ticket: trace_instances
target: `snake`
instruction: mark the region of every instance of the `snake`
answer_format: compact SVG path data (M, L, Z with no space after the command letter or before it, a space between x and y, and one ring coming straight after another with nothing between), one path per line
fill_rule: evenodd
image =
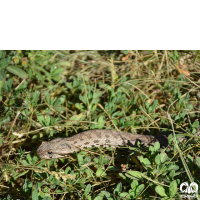
M154 146L155 142L159 142L161 146L168 146L168 137L165 135L158 135L154 136L150 135L142 135L125 132L118 131L112 130L99 129L95 129L93 130L89 130L78 134L71 137L63 138L57 138L52 140L48 142L42 142L42 144L38 147L37 152L37 153L41 158L46 159L61 158L65 157L69 154L76 152L84 148L95 147L114 147L112 148L121 147L132 147L137 146L137 145L139 141L141 145L145 147Z

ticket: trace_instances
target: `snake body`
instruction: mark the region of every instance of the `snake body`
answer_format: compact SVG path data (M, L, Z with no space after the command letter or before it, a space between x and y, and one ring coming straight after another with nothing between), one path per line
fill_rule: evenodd
M124 132L117 131L111 130L90 130L78 134L68 138L57 138L51 141L47 142L42 142L42 144L38 147L37 152L37 153L40 157L45 159L58 158L64 157L69 154L79 150L83 148L94 147L101 147L99 146L106 147L110 146L113 147L117 147L124 146L122 147L136 146L138 141L144 146L147 147L151 145L154 145L155 142L160 142L161 147L162 146L166 146L168 145L168 141L167 136L161 135L156 136L146 135L141 135Z

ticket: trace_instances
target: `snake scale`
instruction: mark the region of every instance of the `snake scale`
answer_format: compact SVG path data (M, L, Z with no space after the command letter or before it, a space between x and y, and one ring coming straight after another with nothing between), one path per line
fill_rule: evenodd
M136 146L138 141L144 146L147 147L151 145L154 145L155 142L160 142L161 147L162 146L166 146L168 145L168 141L167 136L161 135L156 136L146 135L141 135L124 132L117 131L111 130L101 130L95 129L97 130L91 130L83 132L68 138L58 138L51 140L53 141L46 142L42 142L42 144L38 147L37 152L37 153L40 157L45 159L58 158L64 157L69 154L79 150L83 148L92 147L101 147L99 146L106 147L110 146L113 147L117 147L124 146L122 147Z

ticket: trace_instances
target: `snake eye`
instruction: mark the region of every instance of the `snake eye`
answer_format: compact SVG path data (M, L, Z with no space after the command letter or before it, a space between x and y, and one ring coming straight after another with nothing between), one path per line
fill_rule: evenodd
M52 158L52 152L48 152L50 158Z

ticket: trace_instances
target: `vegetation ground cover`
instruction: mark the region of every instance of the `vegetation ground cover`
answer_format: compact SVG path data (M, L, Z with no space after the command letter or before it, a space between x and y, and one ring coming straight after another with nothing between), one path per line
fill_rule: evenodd
M0 51L0 142L1 148L0 162L1 170L0 183L0 199L43 199L47 200L56 199L120 200L143 199L180 199L183 194L180 190L180 184L184 182L200 184L199 136L195 135L199 132L200 66L199 51L132 51L125 51ZM42 141L47 141L59 137L67 137L90 129L106 129L119 130L135 134L156 135L169 134L169 144L168 148L161 148L158 142L153 147L145 148L139 143L133 148L93 148L80 151L70 155L64 159L45 160L38 157L36 150ZM184 142L180 142L177 135L188 138Z

